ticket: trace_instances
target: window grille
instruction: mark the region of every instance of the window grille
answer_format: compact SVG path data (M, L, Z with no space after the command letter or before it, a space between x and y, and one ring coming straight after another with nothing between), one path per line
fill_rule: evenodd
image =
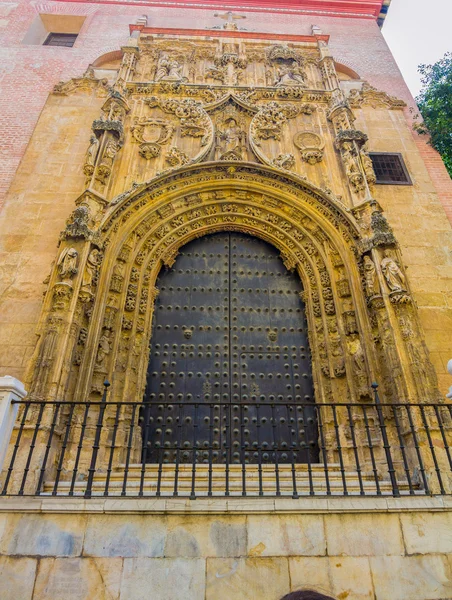
M56 33L50 33L46 39L44 45L52 46L73 47L78 34Z
M379 184L406 185L411 185L412 183L401 154L397 153L370 153L369 155L372 161L376 177L376 183Z

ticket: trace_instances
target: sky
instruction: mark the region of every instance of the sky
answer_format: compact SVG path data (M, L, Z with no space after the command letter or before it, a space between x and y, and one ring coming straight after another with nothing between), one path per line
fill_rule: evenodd
M418 64L431 64L442 58L446 51L452 51L452 37L451 33L452 21L452 0L392 0L385 23L382 30L385 38L413 95L417 95L421 88L420 77L417 71Z

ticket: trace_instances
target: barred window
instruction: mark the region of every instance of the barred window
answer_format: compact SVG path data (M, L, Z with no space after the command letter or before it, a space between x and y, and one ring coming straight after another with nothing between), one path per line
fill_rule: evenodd
M44 45L52 46L56 46L71 47L73 46L77 37L77 34L59 33L50 33L46 39Z
M371 158L376 176L376 183L379 184L406 185L411 185L412 183L401 154L397 153L369 153L370 158Z

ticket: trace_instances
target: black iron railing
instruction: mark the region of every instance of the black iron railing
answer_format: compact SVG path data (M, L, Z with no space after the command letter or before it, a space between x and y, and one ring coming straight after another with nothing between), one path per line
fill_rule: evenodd
M101 401L84 403L60 401L50 402L28 400L20 401L17 421L2 475L1 495L100 496L156 497L161 496L289 496L357 495L362 496L434 494L451 494L452 468L452 404L381 404L374 385L375 401L360 404L344 403L316 404L269 400L261 396L253 397L245 404L163 399L152 404L107 401L107 386Z

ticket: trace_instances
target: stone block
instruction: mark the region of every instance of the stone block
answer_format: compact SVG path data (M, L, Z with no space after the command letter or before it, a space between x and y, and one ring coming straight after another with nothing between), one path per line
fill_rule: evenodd
M359 516L350 514L334 515L326 515L325 524L328 555L333 556L352 556L399 555L404 555L404 549L399 521L397 515L381 513L375 514L359 514Z
M330 576L329 557L290 557L289 562L290 578L292 590L303 589L312 589L325 594L331 594L333 591Z
M452 553L452 512L426 513L418 513L401 514L400 519L402 527L404 541L407 554Z
M83 556L111 557L163 557L166 533L165 517L133 515L128 515L98 515L88 517L86 534L83 546Z
M67 516L63 515L27 514L20 516L9 517L0 544L0 552L4 554L38 556L77 556L81 555L83 539L85 530L86 516L76 515Z
M165 557L237 557L246 555L246 516L217 517L193 516L174 516L167 517L167 525L168 529L164 552Z
M452 597L452 581L450 576L451 570L450 558L440 555L428 555L430 556L390 557L376 557L370 558L370 562L376 597L385 599L398 600L406 600L410 598L418 600L429 600L448 599Z
M269 515L265 518L258 516L249 515L247 520L248 534L248 556L320 556L326 554L326 545L323 518L319 515Z
M122 571L122 559L88 558L49 558L40 560L33 597L34 600L89 600L119 600L120 594L120 586Z
M36 559L19 557L10 557L2 556L0 559L0 598L3 600L30 600L33 596L33 591L35 580L37 561Z
M142 558L132 559L125 558L121 588L121 599L146 600L152 598L156 600L205 600L205 559L173 559L169 558L159 559Z
M341 600L374 600L374 595L373 586L368 558L362 557L334 557L329 559L329 566L332 590L332 595ZM381 599L394 600L390 594L388 595L382 595ZM408 595L405 599L408 600Z
M207 584L205 600L227 600L231 599L238 600L275 600L281 597L290 590L290 584L288 564L288 558L280 557L276 558L252 558L230 559L211 558L207 559Z

